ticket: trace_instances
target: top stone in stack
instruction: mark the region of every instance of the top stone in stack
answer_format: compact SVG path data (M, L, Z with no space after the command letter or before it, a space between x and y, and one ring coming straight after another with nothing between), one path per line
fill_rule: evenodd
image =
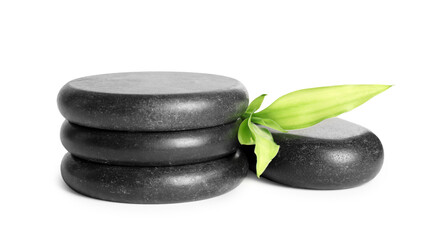
M61 113L69 122L86 127L110 130L156 132L186 130L206 128L236 121L244 112L248 104L248 95L244 86L237 80L222 76L207 74L175 72L133 72L131 73L122 73L106 74L86 77L74 80L66 84L61 90L58 96L58 105Z

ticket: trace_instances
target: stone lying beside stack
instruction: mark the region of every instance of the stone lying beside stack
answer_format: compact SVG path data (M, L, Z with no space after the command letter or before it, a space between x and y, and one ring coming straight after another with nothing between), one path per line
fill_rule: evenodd
M262 176L275 182L293 187L310 189L331 190L342 189L354 187L361 185L373 179L379 172L383 164L384 153L380 139L374 133L363 127L347 121L337 118L331 118L309 128L288 131L287 133L283 133L270 129L275 142L280 146L279 152L264 172ZM243 150L248 157L250 169L255 172L256 160L253 146L243 146Z
M237 130L240 123L238 119L244 112L248 104L247 91L241 83L233 79L216 75L189 73L159 72L144 72L140 73L127 73L109 74L86 77L69 82L61 90L58 97L58 106L66 120L62 127L61 134L62 143L69 152L62 161L61 171L64 181L72 188L78 192L91 197L112 201L134 203L169 203L199 200L220 195L236 187L247 174L247 161L243 153L238 151Z

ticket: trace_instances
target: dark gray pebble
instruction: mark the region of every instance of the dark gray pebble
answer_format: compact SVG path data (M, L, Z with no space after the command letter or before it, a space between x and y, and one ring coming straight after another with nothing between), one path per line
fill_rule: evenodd
M71 81L62 88L58 95L58 107L63 116L72 123L93 128L112 130L137 131L167 131L184 130L211 127L235 121L243 114L248 104L248 94L244 86L237 80L222 76L208 74L175 72L132 72L130 73L120 73L108 74L85 77Z
M289 131L289 133L280 133L275 131L271 132L275 141L280 146L280 150L278 154L269 165L262 176L275 182L294 187L312 189L342 189L354 187L360 185L369 181L375 177L381 169L383 162L383 148L381 143L375 134L363 127L341 119L333 118L324 121L314 126L304 129ZM255 172L256 160L252 146L243 146L244 151L248 157L250 168Z
M103 130L84 127L65 121L61 129L61 140L66 149L74 155L89 160L118 165L143 166L167 166L188 164L202 162L218 158L235 153L239 147L237 136L237 132L240 121L222 125L215 127L193 130L166 132L132 132Z
M247 174L248 166L245 156L239 151L236 153L227 157L203 163L166 167L142 167L116 166L92 162L75 157L68 153L64 158L61 165L61 172L64 180L71 188L80 193L94 198L111 201L127 203L172 203L194 201L214 197L225 193L237 187Z

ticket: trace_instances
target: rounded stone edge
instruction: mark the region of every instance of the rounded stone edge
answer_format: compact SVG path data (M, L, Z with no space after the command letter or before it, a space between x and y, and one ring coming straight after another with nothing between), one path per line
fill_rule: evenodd
M61 175L65 183L76 192L89 197L102 200L114 202L138 204L165 204L197 201L219 196L228 192L236 188L248 174L248 164L244 155L240 150L232 156L204 163L170 167L142 167L114 166L90 162L73 156L69 153L66 153L61 162ZM192 165L201 165L206 168L205 176L209 178L204 180L195 176L198 172L193 169L198 167ZM219 182L219 177L228 182L220 184L215 189L207 188L209 184ZM146 178L151 170L157 171L160 178L154 179ZM129 179L135 181L134 187L129 188L125 186L125 180ZM91 181L78 177L77 174L84 174L95 179ZM211 171L217 169L215 165L223 165L223 170L219 173L214 173ZM192 186L183 186L182 178L187 184L189 179L196 184ZM160 179L171 173L175 174L175 179ZM150 186L152 184L168 184L169 187L160 186L157 188ZM187 169L188 174L179 174L179 168ZM117 188L111 189L109 188L117 183L121 183ZM168 195L161 192L163 191L169 191L176 190ZM205 186L201 191L192 189Z
M62 116L69 121L75 124L87 127L109 130L122 131L178 131L212 127L236 121L245 111L249 103L249 98L247 89L240 81L232 78L220 75L201 73L197 74L201 74L217 76L231 79L237 82L239 88L234 94L232 101L234 104L232 113L227 113L223 108L204 111L193 117L204 117L203 123L199 124L191 120L191 114L186 114L177 117L176 121L165 120L166 112L159 115L148 111L139 104L132 106L124 103L118 99L107 98L107 94L96 92L92 92L93 96L89 96L88 92L84 90L78 90L70 86L71 82L89 77L109 74L103 74L88 76L72 80L65 84L60 90L57 96L57 102L58 108ZM107 108L101 107L97 110L88 111L77 99L88 104L90 102L106 102ZM220 112L223 117L220 118L210 117L210 113L216 111ZM169 100L179 105L179 101L175 99L177 95L167 95ZM123 114L113 114L113 108L125 113ZM128 97L140 99L140 95L132 94ZM201 95L209 96L213 94L205 92ZM211 97L218 100L218 93ZM156 122L160 124L156 126L151 124ZM199 100L195 100L198 104L202 104ZM213 105L220 106L216 101ZM152 101L145 104L152 105ZM100 111L96 115L95 111Z
M235 153L239 149L239 144L237 138L237 131L241 121L239 118L238 121L209 128L182 131L168 132L132 132L104 130L84 127L69 122L65 120L61 127L60 136L62 144L68 152L80 158L96 162L115 165L138 166L173 166L198 163L221 158ZM183 146L184 142L190 140L200 139L204 141L204 143ZM171 144L178 146L164 148L167 143L163 143L169 139L171 140ZM198 154L199 151L205 151L207 154ZM216 137L209 137L214 134L219 135Z
M348 189L360 186L365 184L371 181L378 175L382 168L384 161L384 149L382 144L380 140L373 132L370 131L362 135L368 140L366 141L375 141L378 146L379 155L376 159L376 164L373 171L360 181L358 182L350 183L346 186L340 185L342 186L326 186L313 182L306 184L301 184L296 182L288 183L278 178L273 177L271 172L278 169L282 170L282 166L278 166L272 162L269 164L267 168L261 176L269 180L289 187L305 189L312 190L341 190ZM256 158L253 152L254 146L242 146L241 149L246 155L248 160L249 165L249 169L256 174ZM373 153L369 151L365 151L371 154ZM337 142L340 140L331 140ZM311 138L307 137L300 137L303 138Z

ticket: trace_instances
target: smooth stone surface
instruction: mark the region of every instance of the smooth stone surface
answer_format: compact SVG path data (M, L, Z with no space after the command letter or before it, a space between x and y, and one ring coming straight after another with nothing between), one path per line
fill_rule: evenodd
M382 167L384 154L382 144L375 134L363 127L341 119L335 118L325 120L314 126L303 129L290 131L287 133L271 132L276 143L281 146L278 154L269 165L262 176L276 182L293 187L312 189L342 189L354 187L367 182L374 178ZM251 170L255 172L256 160L252 146L243 146L243 151L247 154Z
M58 95L58 107L63 116L69 121L79 125L95 128L111 130L140 131L169 131L193 129L211 127L235 121L243 114L248 104L248 94L244 86L237 80L222 76L208 74L175 72L133 72L129 73L119 73L91 76L77 79L69 82L61 89Z
M141 166L164 166L179 165L195 163L219 158L236 152L239 147L237 136L237 132L240 121L222 125L216 127L193 130L166 132L134 132L102 130L98 129L84 127L65 121L61 129L61 139L62 143L67 150L74 155L89 160L100 162L120 165Z
M65 155L61 165L61 172L64 180L71 188L80 193L94 198L111 201L129 203L172 203L194 201L214 197L230 191L240 184L243 178L247 175L248 167L247 160L240 150L238 152L230 156L216 160L203 163L179 166L163 167L145 167L115 166L87 161L73 156L69 153Z

